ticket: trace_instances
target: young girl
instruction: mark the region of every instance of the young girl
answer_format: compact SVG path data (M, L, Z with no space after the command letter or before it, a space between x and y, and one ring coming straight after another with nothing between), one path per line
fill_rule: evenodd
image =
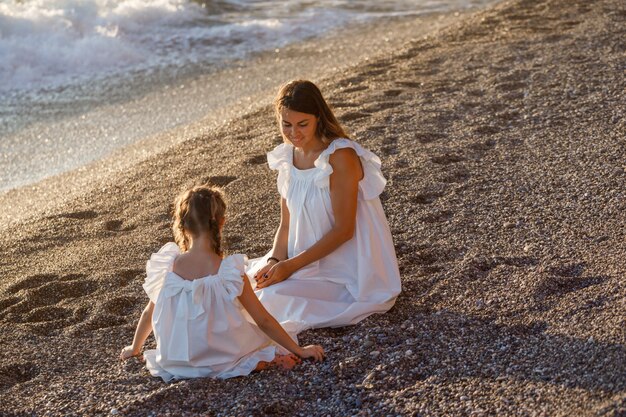
M121 359L139 355L146 339L153 329L158 348L144 352L147 367L153 376L158 376L166 380L200 377L226 378L244 375L267 366L267 362L279 361L279 346L272 344L271 340L299 357L323 360L324 351L320 346L312 345L302 348L294 341L260 303L244 273L247 260L243 254L224 256L221 246L221 233L225 220L225 202L219 190L208 186L195 186L176 198L173 230L176 242L167 243L147 261L147 277L143 286L150 300L140 318L132 344L121 351Z

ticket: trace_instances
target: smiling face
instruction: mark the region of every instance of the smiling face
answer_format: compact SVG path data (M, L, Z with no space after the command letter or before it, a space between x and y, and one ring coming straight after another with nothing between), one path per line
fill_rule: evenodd
M281 131L284 138L298 148L305 148L316 147L321 140L316 134L317 125L318 121L316 116L311 114L304 113L284 108L280 112L280 121Z

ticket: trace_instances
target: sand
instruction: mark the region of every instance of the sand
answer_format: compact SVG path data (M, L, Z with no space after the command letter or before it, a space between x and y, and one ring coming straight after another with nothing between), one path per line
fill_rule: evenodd
M460 19L429 34L316 80L355 139L381 156L388 185L382 197L393 234L403 279L403 292L392 310L346 328L313 330L301 334L301 342L325 345L329 358L322 364L306 363L289 373L273 370L226 381L200 379L167 384L149 376L141 361L118 362L119 349L131 340L135 323L146 299L141 289L146 258L171 237L168 212L172 198L189 183L206 180L223 186L230 196L231 209L226 232L229 251L261 256L269 247L278 219L278 194L263 155L280 141L269 105L253 110L112 175L101 186L68 199L42 215L6 228L0 239L0 344L0 415L74 415L480 415L617 416L626 414L626 242L626 175L625 60L626 10L622 1L517 0Z

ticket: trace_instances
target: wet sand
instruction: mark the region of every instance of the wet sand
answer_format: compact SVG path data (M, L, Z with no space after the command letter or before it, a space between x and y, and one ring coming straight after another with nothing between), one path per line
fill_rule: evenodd
M388 184L382 198L393 234L402 274L403 292L392 310L347 328L312 330L301 334L301 342L324 344L329 356L323 364L306 363L289 373L274 370L226 381L200 379L167 384L150 377L140 361L117 362L118 351L133 338L134 325L147 298L141 289L146 258L171 237L168 211L173 197L189 183L208 180L225 188L232 204L226 232L229 251L261 256L269 247L278 221L278 194L263 155L280 141L270 106L260 106L108 176L98 188L75 194L38 216L4 228L0 243L0 343L0 414L101 415L478 415L615 416L626 414L626 215L626 137L624 60L626 11L621 1L517 0L466 17L407 44L391 47L338 72L331 69L316 80L355 139L381 157Z

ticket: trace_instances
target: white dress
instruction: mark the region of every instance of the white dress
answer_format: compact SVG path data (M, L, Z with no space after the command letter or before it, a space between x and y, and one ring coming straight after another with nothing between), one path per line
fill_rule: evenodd
M379 197L387 182L380 171L381 161L376 155L350 139L335 139L319 156L311 169L301 170L293 167L293 146L284 142L267 155L270 168L278 171L278 191L286 201L290 217L288 243L288 257L294 257L314 244L330 231L334 223L329 186L329 178L333 171L329 161L329 156L339 148L353 148L360 158L365 176L359 183L355 234L353 238L325 257L297 271L285 281L256 291L257 295L267 310L288 330L296 333L309 328L334 327L354 324L374 313L385 312L391 308L401 290L400 277L390 230ZM251 278L267 261L267 256L250 261L247 273Z
M173 261L180 253L179 246L171 242L164 245L158 252L153 254L147 264L147 277L143 286L151 301L155 304L152 323L157 349L144 351L147 367L153 376L161 377L165 381L198 377L228 378L248 374L254 370L259 361L272 361L278 349L270 340L252 321L237 299L243 289L243 275L247 260L244 255L232 255L223 259L217 274L191 281L185 280L172 272Z

